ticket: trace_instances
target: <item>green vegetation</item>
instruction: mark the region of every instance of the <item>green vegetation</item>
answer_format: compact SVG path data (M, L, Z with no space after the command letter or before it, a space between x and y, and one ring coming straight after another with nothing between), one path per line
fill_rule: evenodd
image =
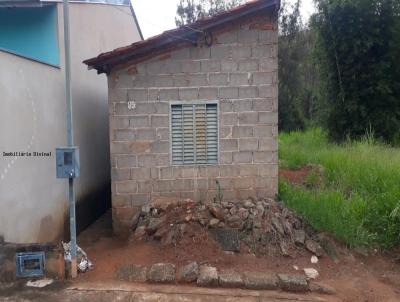
M281 133L279 137L279 155L281 168L294 169L311 164L320 166L322 171L322 182L315 186L308 186L309 183L315 184L318 177L312 174L307 177L304 186L288 184L285 180L281 179L279 189L279 197L288 206L304 216L307 221L317 229L327 231L340 240L352 246L363 246L389 248L400 244L400 154L399 149L375 142L372 135L365 136L362 140L356 142L348 141L340 145L329 142L327 133L320 129L311 129L304 132Z

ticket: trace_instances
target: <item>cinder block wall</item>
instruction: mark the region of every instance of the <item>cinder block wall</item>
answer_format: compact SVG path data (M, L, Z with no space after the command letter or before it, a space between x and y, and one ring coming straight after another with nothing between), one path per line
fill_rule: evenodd
M277 22L266 16L231 25L220 32L213 32L213 43L211 47L186 47L147 61L112 72L109 76L110 134L112 175L112 198L114 230L118 233L126 232L130 225L130 220L139 207L158 197L187 198L206 200L211 199L216 195L216 180L219 179L224 199L240 199L254 197L274 196L277 192L278 173L277 144L278 103L277 90ZM172 166L170 162L169 119L170 101L217 100L219 109L219 165L208 165ZM134 108L128 109L128 101L134 101ZM271 21L274 29L270 30Z

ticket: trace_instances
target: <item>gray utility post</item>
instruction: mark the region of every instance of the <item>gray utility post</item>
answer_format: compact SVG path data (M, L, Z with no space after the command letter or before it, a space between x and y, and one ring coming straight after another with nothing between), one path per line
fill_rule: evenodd
M69 16L69 7L68 0L63 0L64 35L65 57L65 74L66 96L67 122L67 135L68 147L73 147L73 132L72 109L71 82L70 48ZM71 277L74 278L77 276L77 258L76 235L75 193L74 178L69 176L69 195L70 217L70 233L71 245L70 249L71 255Z

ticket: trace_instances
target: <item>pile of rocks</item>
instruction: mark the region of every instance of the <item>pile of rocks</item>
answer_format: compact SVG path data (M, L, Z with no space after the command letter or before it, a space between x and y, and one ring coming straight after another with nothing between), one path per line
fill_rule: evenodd
M251 252L259 254L294 256L297 250L306 249L318 256L323 255L323 249L313 238L312 230L307 232L303 220L278 202L272 199L226 201L202 203L188 199L184 201L155 201L143 207L140 213L135 216L132 222L132 240L158 240L164 245L176 244L190 229L197 228L208 229L213 238L219 243L223 249L237 252L241 251L240 242L244 243Z
M176 270L175 265L170 263L157 263L148 268L148 267L140 265L128 265L121 267L118 271L116 276L118 280L134 282L164 283L194 283L198 286L205 287L242 288L256 290L282 290L292 292L305 292L309 291L327 294L334 294L335 290L325 285L311 280L305 276L300 274L278 274L266 272L245 272L242 274L233 270L219 270L215 267L204 265L200 265L195 261Z

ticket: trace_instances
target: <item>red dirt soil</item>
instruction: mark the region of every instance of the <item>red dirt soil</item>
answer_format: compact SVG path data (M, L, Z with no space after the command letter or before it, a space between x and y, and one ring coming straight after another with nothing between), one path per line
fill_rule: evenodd
M210 239L205 231L190 238L186 238L176 246L162 246L157 242L134 242L130 243L125 239L112 236L111 221L111 215L109 211L93 225L79 236L78 243L87 253L89 258L95 265L93 270L80 275L77 281L84 282L114 280L117 269L123 265L134 264L149 265L160 262L169 262L181 266L193 261L210 264L220 268L231 268L240 272L247 271L265 271L297 273L293 266L299 267L298 273L302 273L302 268L316 268L320 274L318 281L331 286L337 290L337 295L332 297L324 296L329 301L366 301L371 302L390 301L400 301L400 274L399 251L393 251L389 253L376 253L370 256L365 256L337 244L337 250L340 260L335 262L327 256L320 257L318 264L311 264L310 260L311 254L304 251L295 258L272 256L257 257L245 250L238 254L223 251Z

